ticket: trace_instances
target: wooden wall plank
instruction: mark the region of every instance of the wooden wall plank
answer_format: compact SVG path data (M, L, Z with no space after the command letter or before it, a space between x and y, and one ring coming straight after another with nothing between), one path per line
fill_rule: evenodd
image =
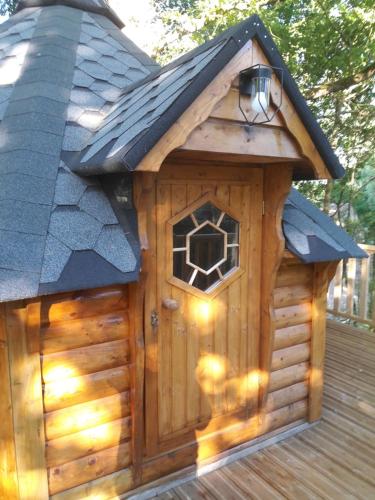
M128 391L110 396L50 412L45 415L45 426L46 438L50 440L74 433L106 423L112 420L116 420L130 415L130 395Z
M126 391L130 388L130 374L128 366L121 366L116 368L78 377L69 378L61 382L55 381L44 385L44 399L45 411L49 412L70 406L94 400Z
M307 342L311 337L311 332L312 328L311 323L304 323L280 329L276 329L275 334L274 346L274 350L276 350L292 346L301 343Z
M73 487L93 480L99 477L127 467L131 461L131 449L130 442L126 442L117 446L103 450L85 457L50 469L49 472L49 482L51 495L55 494Z
M132 418L129 416L122 419L114 420L91 428L87 428L79 432L54 439L48 441L47 445L46 454L47 467L55 467L87 456L100 451L104 449L116 446L123 441L131 437L131 424Z
M45 457L45 444L43 410L41 369L39 353L29 353L27 341L27 312L21 303L14 303L6 305L6 319L8 334L11 379L15 438L20 498L26 498L30 500L43 500L48 498L48 484Z
M303 362L298 364L274 371L271 373L270 378L269 392L272 392L294 384L308 379L310 372L310 367L309 362Z
M102 343L86 347L83 347L61 352L43 355L43 379L46 384L62 378L64 372L66 377L80 376L105 370L128 364L130 360L130 353L129 340L125 339Z
M84 347L122 339L128 335L128 313L121 311L115 311L98 316L67 321L63 321L42 327L41 349L44 354L48 354L77 348Z
M122 287L109 287L105 288L80 291L58 295L48 296L43 299L42 316L42 324L52 324L56 322L73 320L78 318L97 317L98 315L105 314L109 312L119 311L128 309L128 302L127 295Z
M273 352L272 358L272 362L271 367L272 371L279 370L288 366L294 365L309 360L311 351L310 347L310 343L303 343L290 347L278 350Z
M1 385L0 408L0 482L0 498L7 499L18 500L19 496L16 458L15 449L13 419L12 399L10 375L9 370L9 362L7 336L6 327L5 308L5 304L0 304L0 377Z

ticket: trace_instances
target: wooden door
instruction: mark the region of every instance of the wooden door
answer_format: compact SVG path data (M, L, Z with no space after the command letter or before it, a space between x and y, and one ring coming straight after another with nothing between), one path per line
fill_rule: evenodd
M152 335L154 370L146 376L146 408L154 407L152 412L146 412L147 447L150 454L156 454L196 442L213 431L217 433L221 446L225 447L222 435L229 426L246 421L257 413L258 389L258 354L260 311L260 289L262 202L262 170L258 168L202 168L172 166L162 169L155 186L156 213L156 294L155 309L149 312L152 316ZM193 277L188 284L174 275L174 226L208 201L215 206L222 219L225 213L238 222L239 231L238 244L239 260L234 268L225 276L218 271L218 282L206 292L192 285ZM217 230L205 226L209 233ZM215 253L215 244L209 248ZM177 252L181 245L177 240ZM226 238L229 253L230 244ZM222 236L216 235L218 242Z

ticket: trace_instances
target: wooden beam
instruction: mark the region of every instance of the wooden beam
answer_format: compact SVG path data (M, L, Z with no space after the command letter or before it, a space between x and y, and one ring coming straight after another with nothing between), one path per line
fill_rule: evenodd
M295 108L287 94L283 91L282 105L279 113L284 122L286 127L295 138L299 144L302 154L307 158L308 158L315 173L316 179L331 179L332 177L327 168L315 145L297 113ZM273 78L271 94L271 100L275 103L280 103L281 84L274 76ZM269 65L270 63L260 48L258 43L254 40L254 51L257 55L257 63L265 64Z
M314 266L313 294L312 307L312 326L311 349L311 358L309 404L309 421L312 422L320 418L322 409L323 383L324 379L325 342L326 334L326 314L327 294L328 286L336 271L338 262L332 262L328 263L319 263Z
M295 141L285 130L275 127L258 126L250 127L240 123L222 121L224 120L210 119L195 128L181 149L185 150L240 155L244 157L244 160L256 162L259 156L263 162L265 158L276 159L280 161L291 160L301 160L303 159L298 149L298 146Z
M142 258L142 272L146 275L145 286L146 291L144 306L144 337L147 348L145 352L145 388L151 392L145 395L145 433L146 453L152 455L157 453L156 430L158 426L158 407L155 396L158 390L158 382L157 378L158 368L158 351L157 347L158 339L154 329L151 324L151 313L157 309L156 298L156 282L157 278L156 253L156 175L148 172L136 172L134 179L134 192L135 206L137 210L143 251Z
M45 438L44 431L42 385L40 357L39 352L30 353L28 344L27 331L32 325L28 326L28 315L27 310L22 303L12 303L6 305L6 321L8 336L13 409L15 440L20 499L35 500L41 500L48 499L48 484L45 457ZM37 324L33 323L32 328L37 328Z
M282 230L282 217L285 200L289 193L292 180L292 168L279 169L276 165L265 170L264 183L264 211L262 231L262 255L261 316L260 355L260 417L262 417L268 389L275 330L274 291L276 284L277 273L283 258L285 247L285 241Z
M0 377L1 385L0 410L0 498L6 499L19 500L16 458L14 436L12 401L10 380L7 336L5 318L5 306L0 303Z
M141 272L140 278L138 283L131 283L129 286L129 310L131 311L130 318L130 339L132 364L131 373L131 403L132 425L132 466L134 474L133 479L134 487L142 483L142 465L144 450L144 424L145 420L144 407L144 385L145 379L144 375L145 365L144 315L145 287L147 277L145 273Z

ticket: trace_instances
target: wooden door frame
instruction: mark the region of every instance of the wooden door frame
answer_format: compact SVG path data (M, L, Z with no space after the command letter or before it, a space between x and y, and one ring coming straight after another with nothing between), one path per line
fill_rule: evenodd
M143 252L142 270L147 276L145 304L145 459L155 457L170 450L167 445L163 446L159 439L158 390L158 338L152 325L150 316L153 311L157 311L159 307L157 295L157 234L156 230L157 192L157 186L160 182L171 183L194 182L202 184L202 181L223 183L228 182L234 185L241 185L248 184L253 179L251 166L247 167L230 166L229 168L218 167L214 165L197 166L195 170L191 165L176 165L168 161L158 174L146 172L134 172L134 199L138 214L139 231ZM236 436L231 446L250 439L257 435L257 416L232 428L221 427L221 432L226 431L229 436ZM252 347L258 358L259 355L259 338ZM204 172L204 179L196 174L199 169ZM194 444L184 443L186 448L191 448ZM261 165L251 165L259 168ZM219 424L220 418L216 421ZM220 425L216 425L217 430Z

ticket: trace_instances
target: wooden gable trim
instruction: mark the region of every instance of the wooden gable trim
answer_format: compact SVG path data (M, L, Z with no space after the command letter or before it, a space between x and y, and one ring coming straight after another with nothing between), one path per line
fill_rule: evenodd
M332 179L332 176L300 118L293 104L287 94L283 91L282 106L279 112L285 124L285 126L299 144L302 154L310 161L315 173L316 179ZM280 102L280 97L281 87L278 81L274 77L271 98L274 103ZM270 64L263 52L256 41L254 41L254 50L257 54L257 62L264 64Z
M164 135L143 159L139 164L136 171L145 171L158 172L164 160L170 152L182 146L186 141L191 132L208 118L216 104L229 92L232 83L240 71L246 68L251 60L253 41L248 41L230 61L211 83L205 89L193 103L181 116Z
M279 127L261 126L249 127L244 124L209 118L207 121L195 128L181 149L189 151L201 151L220 154L230 154L242 157L243 161L248 160L265 162L266 161L299 161L303 160L297 144L287 131Z
M281 161L302 161L312 168L316 179L331 179L332 177L288 96L284 91L282 107L272 122L263 126L245 127L243 117L238 107L238 92L237 85L239 72L253 64L270 64L256 41L249 40L163 136L138 165L137 171L158 172L165 158L174 150L202 151L234 154L233 151L245 158L251 156L256 162L260 157L263 161L279 159ZM274 77L272 97L274 103L278 102L281 90L279 81ZM260 142L260 135L268 136L266 141ZM230 136L236 135L236 140L230 144ZM230 130L231 125L237 125ZM216 135L219 131L220 138Z

